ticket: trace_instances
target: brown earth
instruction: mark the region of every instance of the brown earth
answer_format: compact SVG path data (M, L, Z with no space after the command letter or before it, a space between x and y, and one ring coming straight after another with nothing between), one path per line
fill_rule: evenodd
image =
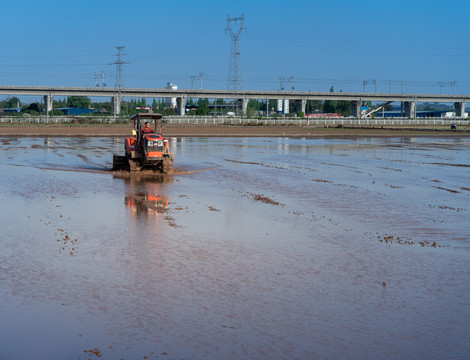
M470 130L462 130L452 131L446 128L435 129L422 127L404 128L355 128L337 127L339 128L296 126L247 126L225 125L172 125L166 124L164 135L174 137L192 137L196 136L209 137L280 137L340 137L345 136L386 137L409 136L413 137L426 136L466 136L470 136ZM60 136L94 136L117 137L131 135L131 125L33 125L1 124L0 129L0 136Z

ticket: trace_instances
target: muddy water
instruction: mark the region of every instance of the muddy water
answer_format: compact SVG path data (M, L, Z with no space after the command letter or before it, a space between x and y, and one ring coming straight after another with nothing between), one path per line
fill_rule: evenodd
M0 197L2 212L0 247L0 359L285 359L325 359L370 358L415 359L470 358L470 142L466 139L394 139L180 138L170 141L178 174L167 178L144 179L112 177L112 153L122 153L122 140L109 138L1 138L0 143Z

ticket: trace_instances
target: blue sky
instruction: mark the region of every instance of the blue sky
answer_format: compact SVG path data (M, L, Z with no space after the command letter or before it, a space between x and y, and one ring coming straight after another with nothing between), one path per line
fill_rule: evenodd
M466 0L407 0L385 1L380 0L268 1L245 0L233 1L149 1L96 0L92 1L17 0L2 4L2 49L0 53L0 85L95 86L95 74L105 72L107 87L114 87L115 78L116 46L125 46L124 67L124 85L128 87L161 88L168 82L176 83L180 88L191 88L191 77L204 73L203 88L227 89L231 42L229 34L225 32L227 15L236 17L244 13L247 30L241 34L240 45L244 89L280 89L279 77L294 78L294 90L328 91L333 84L335 90L362 91L366 80L366 91L375 91L375 79L379 92L401 92L404 80L405 92L436 93L453 93L452 82L456 81L455 93L470 94L470 2ZM285 88L290 89L291 83L286 81ZM200 87L197 80L193 87Z

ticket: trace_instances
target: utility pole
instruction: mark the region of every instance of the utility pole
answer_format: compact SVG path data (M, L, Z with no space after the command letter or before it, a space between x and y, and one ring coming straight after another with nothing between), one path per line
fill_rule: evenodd
M231 51L229 69L227 90L236 90L243 89L243 84L241 63L240 48L240 36L243 30L246 30L245 23L245 18L243 12L241 17L234 17L232 18L227 15L227 26L225 32L229 31L232 42L231 47ZM240 26L237 32L233 31L231 26L231 22L236 22L240 20Z
M96 72L94 72L95 80L95 87L99 87L98 80L98 73Z
M281 77L279 78L280 82L280 90L283 91L284 89L284 84L285 78Z
M102 86L103 88L106 87L105 78L105 73L106 72L102 71Z

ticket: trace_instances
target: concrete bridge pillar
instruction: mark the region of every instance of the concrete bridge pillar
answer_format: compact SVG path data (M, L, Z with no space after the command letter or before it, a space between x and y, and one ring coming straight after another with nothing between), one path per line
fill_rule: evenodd
M305 114L306 109L306 105L307 101L304 99L300 99L302 100L297 100L295 101L296 107L296 112L303 112Z
M186 97L179 97L176 99L176 103L177 113L179 116L183 116L185 115L186 101Z
M113 98L112 96L113 110L113 114L116 115L120 115L121 111L121 104L120 97L118 96L114 96Z
M242 117L247 115L247 109L248 99L239 99L237 100L238 104L238 110Z
M466 103L464 102L456 102L455 101L454 106L456 117L461 118L463 118L465 115L465 111Z
M46 114L47 114L53 110L53 96L50 94L44 96L45 110Z
M361 117L362 100L361 99L359 100L355 100L351 101L351 113L354 118L360 119Z
M405 117L415 119L416 117L416 102L414 101L405 101L404 103Z

